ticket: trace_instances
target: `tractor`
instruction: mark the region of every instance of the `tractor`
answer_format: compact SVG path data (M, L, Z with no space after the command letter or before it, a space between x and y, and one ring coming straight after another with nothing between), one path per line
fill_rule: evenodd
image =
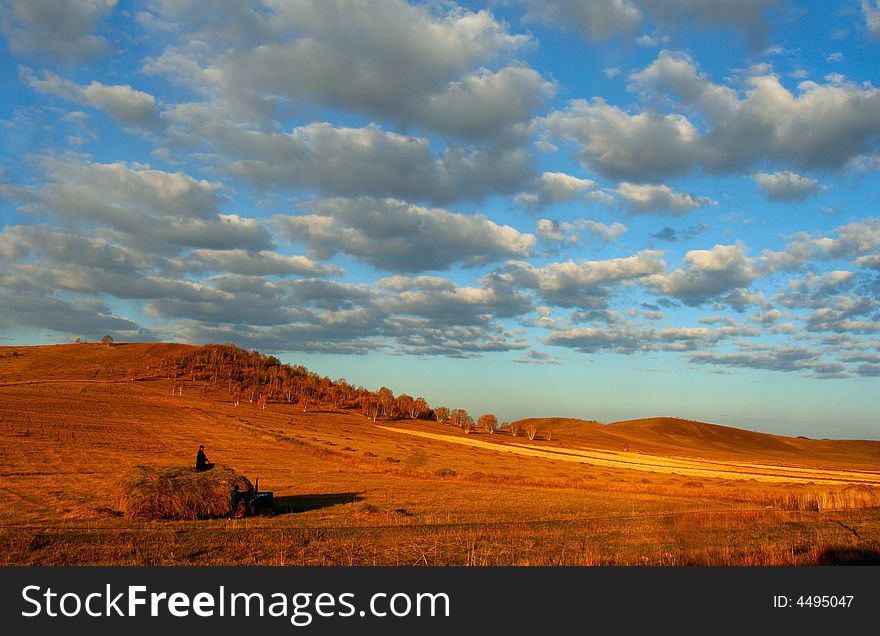
M255 482L253 491L246 491L237 495L238 486L234 486L233 498L232 500L235 508L232 512L233 518L241 518L247 516L274 516L275 512L274 493L269 491L259 492L259 481L257 477ZM237 505L235 503L237 496Z

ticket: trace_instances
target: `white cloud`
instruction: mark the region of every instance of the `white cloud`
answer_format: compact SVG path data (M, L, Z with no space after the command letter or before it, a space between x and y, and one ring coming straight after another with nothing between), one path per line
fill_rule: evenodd
M345 274L345 269L334 265L322 265L311 259L300 255L284 255L268 250L263 250L251 252L243 249L230 249L222 250L196 249L190 251L185 258L169 265L175 269L186 272L228 272L251 276L294 275L315 277Z
M739 242L733 245L717 245L709 250L692 250L687 252L684 258L684 268L646 278L644 283L659 293L674 297L689 305L698 305L716 299L726 293L747 287L751 282L760 276L760 269L755 261L747 256L745 245Z
M717 205L715 201L706 197L699 197L692 194L675 192L665 185L639 184L622 182L616 191L623 199L624 207L635 214L650 213L681 215L697 208Z
M605 242L611 241L628 231L627 227L619 221L609 225L587 219L577 219L571 222L546 219L539 219L536 224L536 228L541 238L548 241L577 245L581 243L581 234L585 232L591 236Z
M219 193L220 184L196 179L182 172L171 173L142 166L130 166L120 163L105 164L45 159L45 164L49 174L47 182L38 189L34 202L23 206L22 210L51 216L68 221L97 223L119 240L142 251L163 253L176 252L183 246L217 249L265 249L271 245L271 240L266 230L255 220L232 214L222 214L218 207L223 200Z
M861 0L861 6L867 28L872 37L880 37L880 1L876 0Z
M748 37L754 48L766 38L766 27L764 15L769 7L779 4L781 0L740 0L736 3L712 0L525 0L529 7L525 17L556 27L574 31L591 40L603 40L622 34L631 34L644 22L646 14L656 24L666 27L676 28L700 26L725 26L735 28Z
M35 90L104 111L113 118L123 123L144 126L151 126L159 123L159 111L155 98L149 94L126 85L106 85L93 80L88 86L81 86L69 80L64 79L49 71L44 71L42 80L26 68L21 68L20 77Z
M765 16L768 8L781 4L781 0L739 0L732 2L713 0L638 0L638 4L647 10L655 22L665 26L676 27L693 27L694 25L719 26L735 28L748 38L751 47L755 49L762 45L766 37L767 26Z
M732 337L756 336L760 333L758 329L738 326L725 326L717 328L697 327L679 327L660 329L640 329L628 327L616 327L604 329L586 327L561 329L551 332L545 341L549 344L567 347L586 353L609 351L620 353L631 353L639 351L691 351L709 346Z
M479 200L493 193L508 193L518 190L532 175L531 158L523 148L485 148L467 149L453 145L440 152L433 152L428 139L384 131L375 125L358 128L337 127L327 123L315 123L295 128L289 133L272 133L237 130L219 123L199 130L198 140L208 140L226 156L245 157L231 162L227 169L234 175L245 178L261 187L305 188L336 196L389 196L442 204L457 200Z
M576 31L585 38L592 40L600 40L609 38L621 33L631 33L641 24L643 18L640 9L628 0L538 0L528 3L527 19Z
M574 142L585 165L598 173L622 180L649 181L686 174L698 167L709 173L733 172L765 160L801 169L839 169L861 156L874 152L880 135L880 91L867 84L801 82L793 94L774 75L752 75L745 79L746 90L742 94L727 86L713 83L698 71L690 56L663 51L651 65L630 76L630 89L638 92L649 105L669 104L673 98L682 108L695 112L693 117L680 113L659 113L653 108L633 113L607 104L600 99L570 101L565 110L553 112L541 120L552 139Z
M587 167L612 178L654 178L685 173L700 164L702 153L698 130L682 115L657 115L645 112L633 115L598 98L591 100L571 100L565 111L555 111L542 119L542 123L556 140L575 142L579 148L579 156Z
M828 362L823 359L822 351L800 346L786 346L782 347L754 347L735 353L717 353L703 352L690 355L689 359L692 363L717 365L738 368L748 368L788 372L807 372L818 377L838 377L846 371L846 367L840 363Z
M96 34L100 26L101 19L109 15L117 5L117 0L5 0L0 8L2 20L2 31L8 42L9 49L15 54L49 59L53 61L72 63L86 61L108 52L112 48L106 39Z
M790 237L783 251L764 250L760 259L763 267L770 271L790 271L795 270L814 259L822 260L852 258L872 255L880 246L880 218L868 217L840 227L835 230L837 237L823 236L814 237L806 233L798 233Z
M531 112L554 94L554 86L534 70L520 65L505 65L506 59L531 41L528 35L510 34L507 25L485 10L473 12L459 8L408 4L402 0L378 0L368 3L341 3L310 0L266 3L261 7L262 17L249 16L250 31L230 37L223 32L240 30L231 13L227 25L215 17L197 25L207 32L203 41L214 42L212 34L218 33L217 52L197 53L180 46L164 56L146 61L150 72L169 72L179 81L185 76L205 90L219 88L224 98L239 103L239 112L272 114L279 98L298 108L309 105L349 111L409 127L416 126L469 140L502 137L531 120ZM216 9L208 3L203 11L216 15Z
M536 193L521 193L514 198L517 202L532 210L537 211L554 204L571 201L581 194L594 188L596 184L594 180L579 178L562 172L544 172L537 185Z
M599 261L572 261L552 263L539 267L523 261L509 261L506 267L496 273L500 278L512 285L535 290L547 304L565 307L605 308L614 285L637 282L658 274L666 268L661 251L644 250L632 256Z
M824 191L825 187L817 181L789 171L772 173L754 173L751 178L757 183L759 187L771 201L797 202Z
M467 287L459 286L449 279L423 276L415 277L395 276L377 281L378 285L392 292L383 303L384 307L396 314L417 316L430 319L434 324L469 325L487 323L499 317L511 317L521 315L533 310L533 302L530 296L506 287Z
M340 251L365 261L379 269L400 272L416 272L447 269L456 264L473 266L512 256L530 256L535 243L535 236L524 234L509 226L500 226L481 215L472 216L437 208L429 209L394 199L359 198L355 199L329 199L316 204L313 214L275 217L274 222L281 236L290 241L305 244L311 254L319 258L326 258Z

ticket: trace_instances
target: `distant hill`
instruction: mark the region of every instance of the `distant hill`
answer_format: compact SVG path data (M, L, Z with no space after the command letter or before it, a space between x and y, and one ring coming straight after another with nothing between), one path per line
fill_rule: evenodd
M661 417L627 420L604 424L571 418L530 418L516 422L522 425L533 423L541 430L551 429L556 438L588 447L655 454L710 458L721 460L759 458L765 461L793 461L820 464L825 462L838 464L842 462L880 470L880 442L859 440L815 440L802 437L789 437L746 430L733 427L668 417Z
M0 348L0 385L25 385L44 382L121 382L164 378L180 385L192 384L220 390L225 398L258 403L263 398L271 404L297 405L298 410L324 409L335 412L359 413L373 420L433 420L433 410L423 399L394 394L385 387L375 392L316 374L302 367L281 364L277 359L230 345L197 345L165 343L84 343L76 344ZM662 417L628 420L606 424L572 417L525 418L512 423L522 428L533 423L540 432L552 430L554 443L574 447L720 460L775 462L817 466L844 465L880 472L880 441L822 440L774 435L690 420ZM497 443L519 442L525 438L497 437Z

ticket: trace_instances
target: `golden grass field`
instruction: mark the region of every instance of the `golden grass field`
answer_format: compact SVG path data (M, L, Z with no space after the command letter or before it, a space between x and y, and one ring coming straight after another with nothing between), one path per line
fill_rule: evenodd
M719 426L665 418L607 424L556 418L540 420L536 440L504 434L472 433L430 421L372 421L357 413L320 408L305 413L295 405L270 402L265 410L244 400L236 407L226 391L187 381L172 395L172 382L151 372L160 358L188 346L167 344L78 344L35 347L0 347L0 558L5 565L770 565L880 564L880 442L812 440L768 435ZM143 521L124 518L114 509L114 484L136 466L192 466L199 443L205 443L210 460L229 467L275 494L276 516L191 521Z

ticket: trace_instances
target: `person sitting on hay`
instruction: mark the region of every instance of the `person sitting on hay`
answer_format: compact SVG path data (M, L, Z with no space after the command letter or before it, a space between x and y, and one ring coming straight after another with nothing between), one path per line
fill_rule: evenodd
M212 469L214 467L214 463L209 463L206 455L204 451L205 445L200 445L197 455L195 467L197 471L203 471Z

